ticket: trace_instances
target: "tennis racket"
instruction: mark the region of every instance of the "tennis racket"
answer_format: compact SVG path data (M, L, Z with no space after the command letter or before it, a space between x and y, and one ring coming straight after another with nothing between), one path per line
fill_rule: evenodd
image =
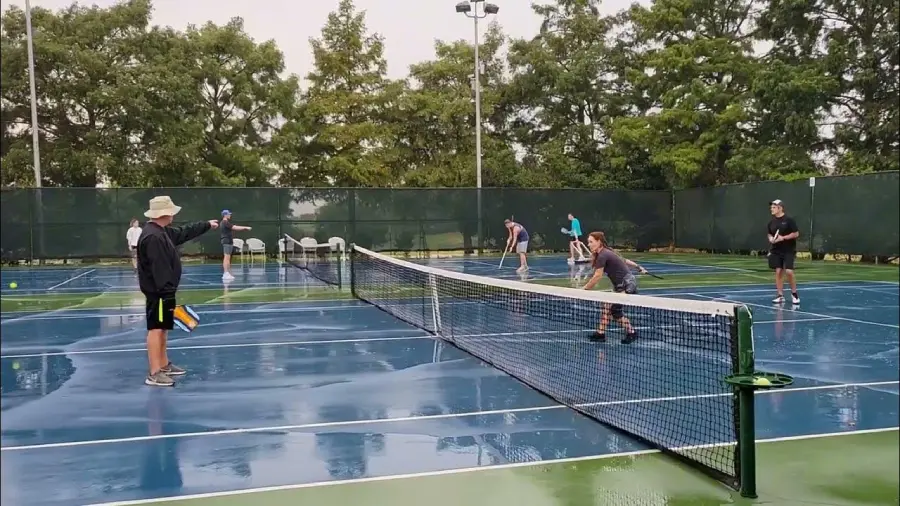
M571 235L571 233L569 230L569 229L563 227L563 228L560 229L560 232L567 235Z
M773 241L771 244L770 242L769 251L770 256L775 246L775 244L774 240L776 240L780 237L779 232L777 229L775 233L773 236Z
M648 271L644 273L650 276L660 280L664 279L664 278Z

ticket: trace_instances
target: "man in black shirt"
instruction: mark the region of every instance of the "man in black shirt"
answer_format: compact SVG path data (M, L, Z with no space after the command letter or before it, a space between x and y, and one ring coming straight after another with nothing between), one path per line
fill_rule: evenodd
M796 242L799 235L799 230L795 221L784 213L784 206L781 200L777 199L770 202L770 210L773 217L767 225L768 239L771 245L768 257L769 267L775 270L775 282L777 294L772 303L782 303L786 300L783 295L783 277L786 273L791 290L793 304L799 304L800 300L798 295L794 270L794 263L796 255Z
M180 282L182 266L177 246L197 237L210 230L218 227L218 221L198 222L181 227L170 227L174 217L182 208L176 206L168 195L151 198L149 209L144 215L150 219L144 227L137 244L138 274L140 290L146 296L147 336L147 347L149 363L149 374L145 380L146 385L157 386L174 386L172 376L185 375L185 370L172 364L168 359L166 350L167 334L174 326L174 310L176 306L176 292Z

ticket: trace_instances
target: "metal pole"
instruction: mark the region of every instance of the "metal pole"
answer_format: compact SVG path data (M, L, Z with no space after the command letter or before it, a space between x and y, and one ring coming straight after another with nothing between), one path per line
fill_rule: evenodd
M479 38L479 33L478 24L479 16L477 10L478 6L478 2L474 2L474 9L474 82L475 104L475 128L476 172L477 214L477 235L479 254L483 253L484 244L483 229L482 188L482 159L481 136L481 112L480 79Z
M481 110L480 87L480 72L479 49L479 36L478 23L479 15L475 11L474 22L474 72L475 78L474 82L475 100L475 112L476 168L476 187L480 189L482 186L482 162L481 139ZM477 10L477 2L475 7Z
M42 179L40 159L39 132L35 68L34 62L33 31L31 17L31 0L25 0L26 39L28 62L31 110L31 121L33 145L33 167L35 182L36 213L38 230L38 252L36 256L32 243L31 262L35 256L39 257L42 264L45 253L43 223L42 194Z
M33 166L36 188L42 188L39 140L40 137L39 132L37 103L36 86L33 43L33 34L31 18L31 5L30 0L25 0L26 32L29 76L31 108L31 122L33 142Z

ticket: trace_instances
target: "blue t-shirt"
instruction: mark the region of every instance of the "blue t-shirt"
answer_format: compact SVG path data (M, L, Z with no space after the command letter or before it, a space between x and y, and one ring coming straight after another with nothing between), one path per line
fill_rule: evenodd
M580 221L576 218L572 218L570 226L570 234L574 237L581 237L582 233Z
M516 243L526 242L530 240L529 235L527 231L524 226L518 223L514 223L514 229L517 225L520 229L519 232L515 239Z

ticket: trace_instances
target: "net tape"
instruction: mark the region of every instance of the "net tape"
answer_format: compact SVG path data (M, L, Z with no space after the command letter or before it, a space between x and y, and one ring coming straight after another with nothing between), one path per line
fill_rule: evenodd
M683 300L556 287L482 277L414 264L354 246L351 261L351 287L355 296L408 323L436 335L558 401L608 425L628 433L693 464L734 488L740 481L736 446L738 413L733 391L722 381L726 375L736 372L737 305L712 301ZM615 322L608 327L609 341L596 344L588 340L609 305L619 305L641 336L636 342L626 346L611 338L621 332Z

